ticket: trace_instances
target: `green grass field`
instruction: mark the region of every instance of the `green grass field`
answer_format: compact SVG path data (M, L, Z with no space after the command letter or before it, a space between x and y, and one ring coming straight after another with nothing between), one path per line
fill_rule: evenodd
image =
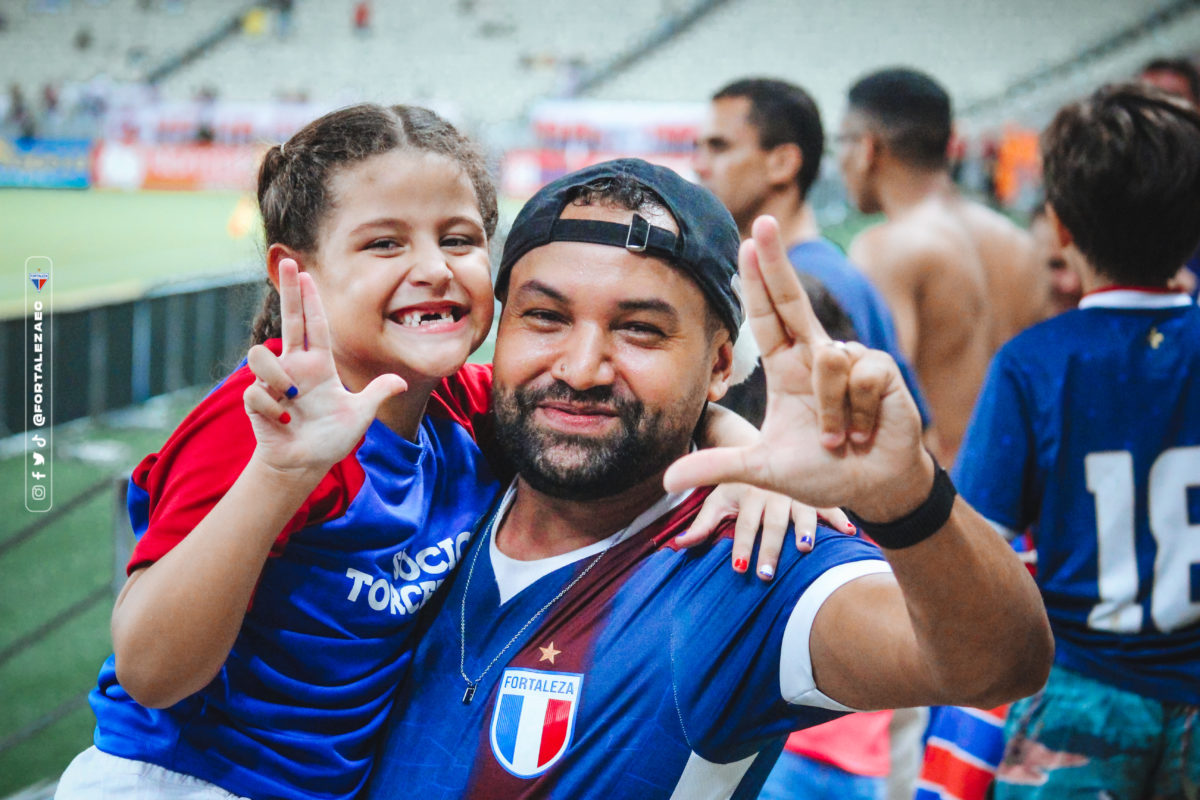
M196 193L26 190L0 189L0 274L7 277L0 285L0 317L22 314L26 282L25 260L32 256L48 256L52 261L51 279L56 309L64 308L137 293L155 283L223 272L259 262L258 218L249 197L236 217L242 227L239 238L230 234L230 221L243 196L235 192Z
M114 512L116 500L110 483L133 465L140 456L159 447L170 430L199 396L194 391L153 403L157 412L140 414L136 425L106 422L61 427L55 431L55 507L60 508L92 486L105 483L105 488L85 503L47 524L23 508L21 489L5 490L0 512L0 653L86 596L110 585L113 575ZM0 743L13 736L52 710L80 696L94 684L98 668L111 650L108 626L112 598L110 594L39 641L29 644L0 666ZM90 744L94 718L83 704L24 743L0 753L0 797L34 782L57 776L73 756ZM0 486L21 487L24 460L18 456L0 460ZM11 548L3 548L9 538L36 524L37 533ZM98 463L85 449L103 447L112 458Z

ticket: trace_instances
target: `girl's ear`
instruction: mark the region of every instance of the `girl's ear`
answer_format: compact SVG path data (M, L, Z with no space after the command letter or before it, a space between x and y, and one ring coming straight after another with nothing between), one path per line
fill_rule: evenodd
M291 258L296 261L301 271L306 270L305 260L299 252L289 246L279 243L274 243L269 246L266 256L268 277L277 292L279 287L279 262L285 258Z

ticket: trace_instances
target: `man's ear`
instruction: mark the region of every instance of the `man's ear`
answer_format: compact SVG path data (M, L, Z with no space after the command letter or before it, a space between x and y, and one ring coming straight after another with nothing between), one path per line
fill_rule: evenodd
M713 367L706 396L709 401L716 401L724 397L730 385L733 368L733 352L734 348L727 332L723 332L723 340L717 345L713 360Z
M766 161L768 181L773 185L794 185L803 164L804 158L798 143L783 143L773 148L768 152Z
M299 251L280 243L274 243L269 246L266 257L268 277L277 292L279 287L279 262L287 257L296 261L301 271L306 270L306 260Z
M1047 218L1053 229L1060 247L1066 248L1073 244L1073 236L1061 221L1053 207L1047 202L1045 206Z
M885 144L880 136L874 133L867 132L862 135L860 154L864 168L864 174L872 172L876 169L885 149Z

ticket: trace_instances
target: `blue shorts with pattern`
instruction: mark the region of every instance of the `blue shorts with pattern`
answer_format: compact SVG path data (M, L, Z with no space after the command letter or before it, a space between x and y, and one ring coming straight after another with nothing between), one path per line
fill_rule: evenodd
M996 778L994 797L999 800L1200 800L1200 707L1165 703L1087 678L1055 665L1044 690L1012 705L1007 721L1005 755Z

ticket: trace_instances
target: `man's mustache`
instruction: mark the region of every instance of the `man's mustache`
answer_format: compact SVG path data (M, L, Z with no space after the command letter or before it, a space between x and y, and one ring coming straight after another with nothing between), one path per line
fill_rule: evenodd
M642 403L636 399L615 391L612 385L602 385L579 390L560 380L555 380L552 384L542 387L524 387L517 390L515 396L519 407L523 413L531 412L539 405L546 402L557 402L582 405L601 405L611 407L623 419L635 418L641 413Z

